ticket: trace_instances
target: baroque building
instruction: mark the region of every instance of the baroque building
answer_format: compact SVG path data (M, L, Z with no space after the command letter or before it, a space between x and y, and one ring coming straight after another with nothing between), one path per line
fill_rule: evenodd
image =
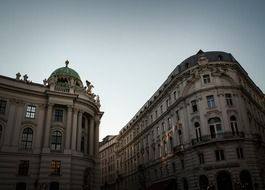
M205 190L214 189L219 190L256 189L265 190L265 98L263 93L250 78L247 73L230 53L216 51L204 52L200 50L197 54L188 58L178 65L161 86L120 132L117 137L116 148L117 169L116 189L147 189L154 190L158 189Z
M0 189L11 190L57 190L62 189L66 190L95 189L99 189L99 164L98 155L99 145L98 141L100 120L103 114L100 110L100 106L99 97L92 93L92 84L86 80L86 88L83 84L77 72L67 66L70 62L66 61L66 66L56 69L47 80L45 79L42 84L34 83L28 80L28 76L24 75L22 79L20 73L17 74L15 79L3 76L0 76Z
M117 135L108 135L100 142L99 155L100 162L101 180L101 189L115 190L116 176L116 151L115 149L117 140L116 142Z

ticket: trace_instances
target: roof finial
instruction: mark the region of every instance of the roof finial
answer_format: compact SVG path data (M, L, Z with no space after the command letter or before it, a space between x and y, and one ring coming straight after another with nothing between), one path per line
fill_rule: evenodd
M66 67L68 67L69 61L67 59L65 62Z

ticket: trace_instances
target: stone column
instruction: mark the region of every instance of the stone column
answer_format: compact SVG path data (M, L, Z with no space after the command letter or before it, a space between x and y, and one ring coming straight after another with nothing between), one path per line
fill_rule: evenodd
M73 108L72 106L68 106L67 115L66 131L65 149L68 150L70 149L71 133L71 128L72 124L71 126L72 122L71 123L72 119L72 108Z
M95 148L94 150L94 154L97 158L98 157L99 151L99 132L100 118L101 117L97 116L95 118L95 126L94 126L95 128L94 135L95 133L94 138L94 145L95 143L94 148Z
M82 117L83 113L80 111L79 110L78 119L78 124L77 128L78 126L77 133L77 151L80 152L81 152L81 145L82 131Z
M84 137L84 154L89 154L89 144L88 146L89 142L88 143L89 139L89 131L88 118L86 117L85 119L84 134L85 132Z
M7 124L5 134L3 137L4 137L4 146L8 146L11 145L12 135L13 135L12 132L12 127L14 123L16 114L15 113L16 109L16 105L15 100L11 99L13 100L10 100L8 104L10 105L9 108ZM7 149L8 151L8 148Z
M94 153L94 134L95 136L94 131L94 118L92 117L90 118L89 133L89 155L93 155Z
M77 120L78 110L74 108L73 118L72 129L72 138L71 149L75 151L77 150L76 147L77 133L77 129L78 125Z
M49 144L50 130L51 124L52 112L53 104L49 104L47 105L46 116L45 132L44 135L44 147L45 149L49 148Z
M14 113L16 116L15 122L13 128L13 133L12 138L9 139L12 139L12 145L15 146L20 145L19 142L19 137L21 130L20 132L21 128L21 120L23 116L23 109L24 104L22 102L18 102L17 104L17 108L15 113ZM33 135L37 135L35 134L33 133Z

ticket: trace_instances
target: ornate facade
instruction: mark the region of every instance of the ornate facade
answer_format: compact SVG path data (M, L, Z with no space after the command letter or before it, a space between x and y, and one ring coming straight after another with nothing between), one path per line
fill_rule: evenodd
M265 100L263 92L259 89L249 77L247 73L240 65L231 54L223 52L204 52L200 50L197 54L190 57L177 66L167 79L124 128L119 132L116 145L117 167L116 189L153 189L207 190L211 189L222 190L251 189L265 189Z
M116 176L116 151L115 149L117 140L116 142L117 135L109 135L105 137L102 142L100 142L99 156L100 160L101 182L101 189L115 190Z
M99 147L98 141L99 135L99 128L100 120L103 114L100 109L99 97L91 92L92 86L88 80L85 88L77 72L67 66L70 62L66 61L66 66L56 69L47 80L45 79L42 84L34 83L28 80L28 76L24 75L22 79L19 72L15 79L3 76L0 76L0 189L11 190L31 190L35 189L56 190L62 189L66 190L95 189L99 189L99 167L98 153Z

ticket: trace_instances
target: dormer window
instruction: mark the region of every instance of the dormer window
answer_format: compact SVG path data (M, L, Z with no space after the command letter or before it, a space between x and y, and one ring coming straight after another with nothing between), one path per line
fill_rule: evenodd
M220 61L224 60L223 59L221 55L218 55L218 60Z

